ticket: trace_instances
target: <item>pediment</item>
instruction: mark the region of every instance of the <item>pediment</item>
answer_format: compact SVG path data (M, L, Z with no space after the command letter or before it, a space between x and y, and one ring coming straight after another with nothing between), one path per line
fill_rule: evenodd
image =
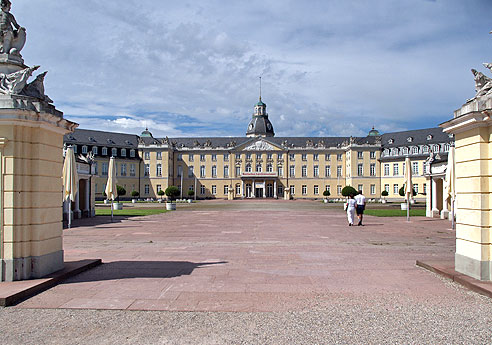
M245 151L276 151L281 150L281 148L263 139L258 139L260 140L254 140L256 141L246 143L242 149L240 150Z

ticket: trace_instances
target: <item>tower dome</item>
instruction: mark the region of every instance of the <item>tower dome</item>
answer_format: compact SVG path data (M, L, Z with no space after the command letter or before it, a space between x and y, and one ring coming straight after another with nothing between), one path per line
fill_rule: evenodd
M270 121L268 118L268 115L266 111L266 104L261 101L261 95L259 102L255 105L253 114L252 119L249 124L246 135L248 137L272 137L275 135L272 123Z
M372 137L379 136L380 136L380 135L379 131L374 128L374 126L373 126L371 131L369 132L368 136Z
M151 137L151 138L153 137L151 132L150 132L147 127L146 130L141 133L140 137Z

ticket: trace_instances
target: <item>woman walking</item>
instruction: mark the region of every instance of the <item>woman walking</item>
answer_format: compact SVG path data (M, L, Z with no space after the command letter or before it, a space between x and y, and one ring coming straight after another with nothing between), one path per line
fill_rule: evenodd
M354 223L355 213L357 203L355 199L353 194L350 194L347 203L347 215L349 226L353 226Z

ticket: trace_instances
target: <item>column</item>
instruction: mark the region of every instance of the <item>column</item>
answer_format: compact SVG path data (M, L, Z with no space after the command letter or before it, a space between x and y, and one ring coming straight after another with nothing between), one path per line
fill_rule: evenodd
M274 197L276 200L278 196L277 193L277 182L275 179L274 184Z
M85 186L85 197L84 208L83 213L84 211L84 216L89 217L90 217L90 183L88 179L86 179L84 184Z
M77 181L77 191L74 204L75 203L73 212L74 216L73 217L74 219L78 219L81 218L80 201L80 197L81 193L80 188L80 181L81 180Z
M264 180L263 185L263 198L266 198L266 180Z
M443 190L442 197L443 209L441 212L441 219L447 219L449 218L449 214L447 197L447 193L445 193L444 187L446 182L444 178L442 179L443 185Z
M252 198L256 198L256 182L254 179L252 182L252 189L251 196Z
M427 187L426 204L426 217L432 217L432 199L431 197L433 194L431 183L432 183L432 179L430 176L426 182Z
M437 207L437 184L436 179L431 177L432 191L432 217L434 218L439 217L439 210Z
M241 194L243 198L247 195L246 194L244 187L245 185L244 180L241 180Z

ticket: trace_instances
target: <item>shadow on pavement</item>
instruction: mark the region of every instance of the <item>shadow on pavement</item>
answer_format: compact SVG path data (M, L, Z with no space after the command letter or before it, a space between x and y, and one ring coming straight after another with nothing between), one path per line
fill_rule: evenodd
M186 275L190 275L196 268L204 268L209 266L227 264L227 261L215 262L196 263L185 261L117 261L115 262L105 263L89 271L83 273L62 283L65 284L112 280L138 278L171 278Z

